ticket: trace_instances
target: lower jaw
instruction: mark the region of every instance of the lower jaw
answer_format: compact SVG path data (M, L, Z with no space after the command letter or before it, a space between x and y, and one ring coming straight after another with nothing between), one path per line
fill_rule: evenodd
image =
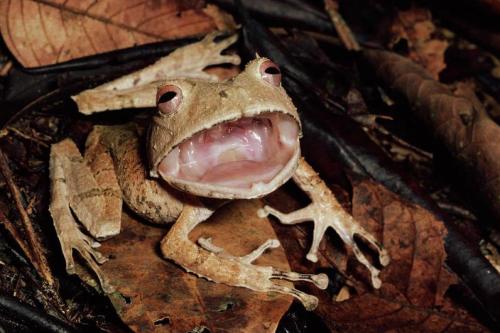
M256 182L249 186L239 187L229 186L222 184L216 184L206 183L195 180L191 180L174 177L161 176L168 185L194 196L218 199L251 199L260 198L271 193L290 179L293 174L301 155L299 146L294 152L286 164L271 181L267 183L261 182Z
M200 180L201 182L211 184L217 186L222 186L242 188L248 188L255 183L269 183L283 168L285 164L278 164L266 162L246 161L239 161L237 162L231 162L222 164L215 167L206 173Z

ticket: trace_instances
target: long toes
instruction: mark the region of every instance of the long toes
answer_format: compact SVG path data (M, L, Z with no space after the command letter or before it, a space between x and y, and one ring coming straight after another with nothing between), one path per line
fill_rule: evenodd
M88 252L84 250L76 249L78 250L80 254L90 267L92 271L98 279L101 287L105 293L110 293L114 291L114 288L105 277L102 271L98 265L97 264L92 255Z
M280 247L281 244L279 240L275 239L272 239L267 242L269 242L268 244L268 248L274 248L272 249Z
M269 239L258 247L258 248L253 251L245 256L240 257L241 261L245 262L246 263L251 263L257 259L268 249L276 248L280 246L281 245L278 239Z
M100 253L100 252L96 250L90 246L88 246L87 248L86 246L86 251L91 254L91 255L98 264L103 264L108 261L108 258Z
M317 274L310 274L291 272L286 272L278 270L273 270L271 278L276 279L283 279L291 281L304 281L309 282L317 286L318 288L323 290L327 288L329 281L327 275L323 273Z
M381 281L379 277L380 270L379 270L375 267L369 262L361 251L356 244L353 244L352 249L354 253L357 260L361 263L370 271L372 286L376 289L380 288L381 284Z
M273 284L268 291L281 293L290 295L298 299L304 306L307 311L312 311L317 307L318 303L318 299L314 296L305 293L301 291L294 288L291 288L284 286Z
M309 253L306 255L306 259L312 262L316 263L318 260L318 258L316 254L314 253Z
M356 230L355 234L361 237L369 243L375 248L378 253L379 260L380 264L384 267L388 265L390 261L390 257L387 251L381 243L377 241L374 237L363 229L361 229L357 231Z
M222 63L232 64L235 65L239 65L241 61L241 58L236 54L229 54L225 55L221 55L220 58Z
M73 248L69 247L65 249L63 249L63 255L65 260L66 266L66 272L71 275L76 273L74 260L73 257L72 253L72 249Z
M85 242L86 243L93 248L99 248L101 246L100 242L99 242L95 240L91 237L82 234L82 238Z
M387 266L390 262L390 257L387 251L383 248L382 248L380 249L379 250L379 260L382 266Z
M231 35L226 38L223 39L216 42L214 40L221 34L215 34L212 39L211 41L215 44L216 49L219 50L219 54L221 52L231 45L235 43L238 39L238 35L236 34Z
M198 238L197 242L201 247L210 252L215 253L215 254L224 252L224 249L213 244L212 239L211 237L205 238L206 237L202 237Z
M266 210L267 206L264 206L264 207L257 210L257 213L258 217L263 218L267 217L269 214L268 210L267 209Z

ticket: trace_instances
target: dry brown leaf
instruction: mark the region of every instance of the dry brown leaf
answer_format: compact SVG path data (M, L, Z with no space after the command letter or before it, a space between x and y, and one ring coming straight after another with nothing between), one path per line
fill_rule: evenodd
M421 8L412 8L405 11L399 11L397 15L394 19L390 27L389 36L389 46L392 47L403 39L407 41L409 52L408 57L426 68L433 78L438 79L440 73L446 66L444 58L444 54L449 44L445 40L436 38L434 36L436 29L432 21L432 17L429 10Z
M493 214L500 220L500 128L488 115L472 91L465 97L455 96L448 87L432 79L425 70L410 60L390 52L375 50L365 50L365 56L376 70L377 76L397 93L405 96L412 107L414 115L419 119L431 130L432 134L450 153L462 166L478 194L482 196L482 201L491 208Z
M37 0L6 0L0 2L0 27L3 38L11 52L24 67L33 67L57 63L85 56L157 41L204 34L217 28L223 29L225 24L231 24L230 19L214 6L203 10L204 1L199 0L193 1L113 0L85 1Z
M248 289L228 286L211 282L186 272L174 263L164 260L159 252L159 244L167 229L146 225L126 214L122 215L122 232L116 237L104 242L99 250L112 258L102 266L103 272L115 287L117 291L110 296L112 302L123 321L133 330L139 332L188 332L196 328L207 327L212 333L221 332L274 332L281 318L292 302L291 297L275 294L267 294L255 292ZM206 222L197 227L189 236L194 240L201 236L211 237L215 245L223 247L230 253L236 255L245 255L269 238L276 238L269 221L257 217L256 210L262 206L259 200L234 202L224 207ZM283 248L271 250L255 262L259 265L271 265L284 270L290 270Z
M292 270L307 269L312 271L334 267L347 274L352 290L348 299L342 302L335 302L337 296L313 289L307 291L318 296L320 300L317 312L333 332L392 332L396 331L425 332L459 331L468 332L487 331L475 319L470 317L464 310L455 306L445 294L450 284L455 283L455 276L444 267L445 258L444 241L446 230L442 222L425 209L408 203L378 184L368 181L353 182L352 212L357 221L380 240L389 252L391 257L391 263L381 272L382 286L379 290L369 289L369 276L363 267L349 257L348 262L345 253L332 236L327 242L322 242L320 262L316 265L304 262L303 257L308 248L310 240L304 229L273 224L286 250ZM283 194L275 194L268 198L271 204L285 206L284 210L289 210L294 200L292 196Z

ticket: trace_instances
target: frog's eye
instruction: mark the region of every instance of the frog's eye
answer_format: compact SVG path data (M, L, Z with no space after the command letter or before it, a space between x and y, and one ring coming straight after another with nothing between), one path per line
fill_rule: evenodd
M179 87L172 85L166 85L158 88L157 93L156 100L159 111L164 114L169 114L177 110L182 100L182 93Z
M281 82L281 72L279 68L276 64L269 60L265 60L260 66L260 73L263 80L270 84L275 86L279 86Z

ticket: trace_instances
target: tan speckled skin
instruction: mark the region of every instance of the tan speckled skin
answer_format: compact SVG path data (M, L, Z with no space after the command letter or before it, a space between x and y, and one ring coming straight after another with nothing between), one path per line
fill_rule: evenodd
M195 196L230 199L261 197L273 191L292 177L299 187L309 195L312 204L287 215L265 205L259 212L261 218L271 214L286 225L314 221L313 241L307 259L316 262L318 247L327 228L335 229L347 246L352 249L356 258L370 270L373 287L380 287L379 270L368 261L354 241L354 235L360 236L378 252L380 263L385 266L389 263L388 255L379 242L359 225L342 207L327 186L300 155L299 135L297 139L297 148L292 157L280 172L268 183L255 184L250 188L232 188L166 178L162 180L148 177L159 177L158 164L175 146L199 132L226 121L255 116L265 112L281 112L294 118L300 126L297 110L283 88L262 80L260 66L267 58L257 58L246 66L245 70L231 81L220 83L198 81L189 79L165 81L162 85L171 84L178 86L183 95L180 107L170 115L158 112L153 116L146 141L148 161L143 161L140 136L133 125L107 126L96 126L87 141L86 154L82 157L73 142L67 139L52 146L51 155L52 200L50 209L60 241L68 273L74 273L73 251L79 252L97 276L104 291L111 292L113 288L98 266L106 260L95 248L98 244L81 231L71 209L76 212L77 217L94 237L109 237L119 232L122 199L135 212L153 222L164 223L176 221L162 241L161 250L165 257L176 262L189 272L213 281L263 292L277 292L293 296L300 300L308 310L314 309L318 302L317 298L273 280L306 281L324 290L329 283L326 274L307 274L281 271L273 267L254 265L253 261L266 250L279 246L279 240L271 239L246 256L235 257L211 243L211 239L199 239L196 244L189 239L188 234L215 211L215 207L206 207ZM164 181L187 194L167 186ZM106 109L101 105L94 110ZM213 45L209 38L206 43Z
M201 131L212 127L222 122L247 117L255 116L263 112L279 111L292 116L300 124L298 113L290 98L282 86L273 86L262 79L259 69L261 64L269 59L257 58L247 64L246 69L231 81L220 83L186 80L177 80L165 81L163 85L177 85L182 92L182 101L178 110L171 114L164 114L158 111L152 119L149 135L148 155L150 166L150 176L158 177L158 166L162 159L176 146L186 139ZM253 198L265 195L273 191L289 179L293 174L300 155L299 147L285 168L269 184L260 184L250 189L227 189L217 186L173 179L165 179L169 184L184 191L201 196L230 199L239 198Z

